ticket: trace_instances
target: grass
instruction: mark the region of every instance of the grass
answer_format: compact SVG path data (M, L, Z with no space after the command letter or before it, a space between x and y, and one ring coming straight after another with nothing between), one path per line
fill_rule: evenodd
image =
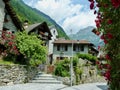
M15 64L11 61L8 61L0 60L0 64L6 65L10 65Z

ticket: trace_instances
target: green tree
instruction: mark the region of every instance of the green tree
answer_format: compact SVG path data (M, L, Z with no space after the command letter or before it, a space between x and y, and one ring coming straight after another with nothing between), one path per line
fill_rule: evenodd
M33 34L32 35L28 35L25 31L23 32L17 32L16 35L16 39L15 37L16 41L16 45L19 50L19 51L23 56L29 60L29 62L28 60L29 64L36 65L40 64L40 63L45 61L46 59L47 52L47 48L41 44L45 43L44 42L37 38L37 36Z

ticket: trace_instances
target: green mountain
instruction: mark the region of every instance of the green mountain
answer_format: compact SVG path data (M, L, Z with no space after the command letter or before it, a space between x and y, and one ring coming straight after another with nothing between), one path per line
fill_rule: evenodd
M94 44L96 46L100 46L98 45L103 46L104 44L102 40L101 40L99 36L95 35L92 31L94 27L92 26L88 26L88 27L81 29L75 34L73 34L69 35L70 38L76 40L87 40Z
M30 24L43 22L46 21L49 26L51 25L55 25L56 28L58 32L59 37L66 37L64 38L68 39L68 37L64 31L62 27L61 27L51 18L47 15L43 13L40 11L38 11L38 10L27 5L21 0L10 0L10 3L13 8L15 11L19 19L23 22L26 20L28 20Z

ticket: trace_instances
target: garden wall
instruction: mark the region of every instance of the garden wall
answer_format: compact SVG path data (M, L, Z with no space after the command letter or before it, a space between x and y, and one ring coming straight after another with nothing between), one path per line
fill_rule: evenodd
M0 65L0 86L5 85L7 85L20 84L28 82L29 80L33 78L38 71L37 68L33 67L28 67L24 65Z
M74 74L73 77L73 82L74 86L76 84L91 83L100 82L106 82L106 81L103 76L101 76L99 75L97 70L95 66L83 66L82 68L83 72L81 76L81 79L77 80L79 82L77 83L76 82L76 78ZM57 79L63 82L63 84L70 85L70 78L68 77L63 77L55 76Z

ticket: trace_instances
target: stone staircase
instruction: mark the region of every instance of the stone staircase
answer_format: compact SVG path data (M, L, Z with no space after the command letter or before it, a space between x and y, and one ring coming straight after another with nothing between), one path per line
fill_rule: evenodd
M54 76L50 74L47 74L40 72L37 74L36 75L30 82L30 83L34 83L47 84L62 84L62 81L58 81Z

